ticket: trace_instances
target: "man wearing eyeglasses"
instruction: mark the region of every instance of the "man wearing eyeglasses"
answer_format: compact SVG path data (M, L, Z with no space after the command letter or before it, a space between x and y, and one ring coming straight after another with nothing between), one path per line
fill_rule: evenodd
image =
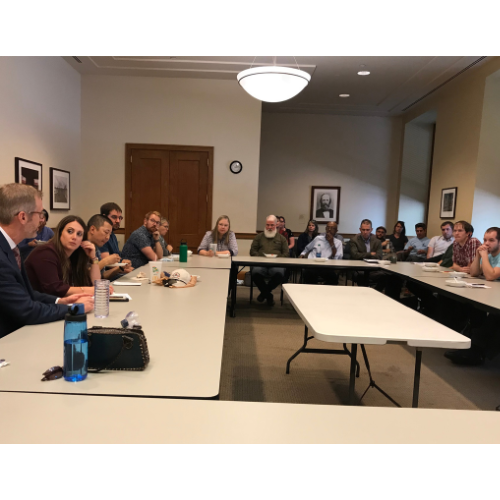
M132 233L124 245L122 252L122 257L131 261L132 267L136 268L146 265L150 261L160 260L163 256L163 250L160 241L160 236L159 227L161 218L161 214L156 211L151 211L145 215L144 221L144 225L139 228Z
M85 294L77 294L62 298L34 291L27 276L22 262L18 245L23 239L35 237L43 214L42 193L31 186L13 183L0 186L0 338L5 336L26 325L42 324L63 319L68 312L68 305L78 302L84 304L85 312L90 312L93 308L93 298Z

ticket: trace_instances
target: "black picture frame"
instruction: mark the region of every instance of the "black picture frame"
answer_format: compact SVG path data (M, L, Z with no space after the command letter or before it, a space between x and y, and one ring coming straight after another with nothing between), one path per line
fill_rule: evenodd
M51 210L70 210L71 206L70 201L70 172L50 167L50 206Z
M441 199L440 206L440 219L455 219L456 210L457 194L458 188L454 187L452 188L446 188L442 189Z
M43 187L42 179L43 175L43 164L19 157L15 157L15 182L21 184L30 185L41 191L42 191Z
M315 220L319 223L335 222L339 223L340 193L342 187L335 186L331 187L319 186L311 186L311 205L310 220ZM321 210L321 200L324 195L329 195L330 201L328 205L326 206L324 211ZM327 212L327 216L323 215Z

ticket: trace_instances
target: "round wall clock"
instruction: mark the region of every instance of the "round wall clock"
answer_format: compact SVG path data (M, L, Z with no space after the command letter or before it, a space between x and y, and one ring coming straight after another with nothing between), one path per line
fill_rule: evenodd
M237 174L241 172L243 167L240 161L232 161L230 165L230 170L233 174Z

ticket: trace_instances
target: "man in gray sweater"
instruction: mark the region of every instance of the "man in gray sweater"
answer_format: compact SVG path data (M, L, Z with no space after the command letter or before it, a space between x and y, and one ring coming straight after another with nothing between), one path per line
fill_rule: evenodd
M289 251L287 241L282 235L278 233L276 228L277 220L274 215L269 215L266 219L266 224L264 232L257 235L253 240L250 251L250 256L256 256L275 255L278 257L289 257ZM272 292L283 280L285 272L285 268L275 267L256 267L252 267L252 278L261 293L256 299L260 302L266 300L268 305L273 306L274 302Z

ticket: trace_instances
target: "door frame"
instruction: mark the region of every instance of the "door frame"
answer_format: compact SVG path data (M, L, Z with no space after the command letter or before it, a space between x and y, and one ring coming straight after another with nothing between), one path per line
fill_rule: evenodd
M126 143L125 146L125 214L130 213L131 209L132 181L132 153L134 149L147 150L182 151L185 152L204 152L208 153L208 201L207 220L212 224L213 181L213 169L214 147L208 146L193 146L150 144ZM125 242L134 229L126 224L125 227ZM165 218L165 213L161 215Z

